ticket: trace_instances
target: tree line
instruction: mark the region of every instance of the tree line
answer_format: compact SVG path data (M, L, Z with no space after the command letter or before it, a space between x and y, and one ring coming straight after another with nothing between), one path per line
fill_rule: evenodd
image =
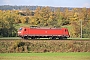
M21 6L23 5L19 6L15 5L14 6L10 5L1 5L0 8L0 10L23 10L27 8L34 11L35 9L36 11L37 7L43 8L45 6ZM68 8L70 10L74 9L71 7L50 7L50 8L53 12L56 8L60 8L61 12L62 11L66 8Z
M33 11L27 8L23 10L0 10L0 36L3 37L8 37L17 36L17 29L15 28L15 24L19 24L19 23L32 25L36 25L42 27L58 27L56 28L60 27L58 28L65 26L70 26L69 30L70 32L71 37L80 37L80 32L81 34L80 25L81 27L80 22L81 21L82 21L83 31L83 37L90 37L90 30L89 32L90 26L89 28L90 24L90 8L74 8L71 10L70 10L67 8L66 8L62 11L61 12L60 8L58 8L53 11L52 10L50 7L42 7L44 8L37 7L36 10Z

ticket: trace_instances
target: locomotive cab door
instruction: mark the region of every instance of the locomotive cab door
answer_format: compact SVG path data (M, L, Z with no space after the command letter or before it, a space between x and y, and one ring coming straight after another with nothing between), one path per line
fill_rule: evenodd
M23 34L25 35L23 36L28 36L28 29L25 28Z
M70 37L68 30L69 29L65 29L65 35L66 37Z

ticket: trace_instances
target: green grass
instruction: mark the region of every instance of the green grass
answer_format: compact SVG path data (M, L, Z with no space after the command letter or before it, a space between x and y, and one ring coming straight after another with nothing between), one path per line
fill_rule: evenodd
M26 24L20 23L18 24L16 24L14 25L16 29L19 29L21 27L30 27L30 24Z
M67 39L74 40L90 40L90 38L69 38Z
M64 28L68 28L69 32L71 30L72 26L70 25L65 25L61 27Z
M19 37L1 37L0 40L4 40L2 39L6 40L17 39L22 39Z
M82 52L78 53L77 51L77 53L71 52L67 53L1 53L0 56L0 60L90 60L90 52Z

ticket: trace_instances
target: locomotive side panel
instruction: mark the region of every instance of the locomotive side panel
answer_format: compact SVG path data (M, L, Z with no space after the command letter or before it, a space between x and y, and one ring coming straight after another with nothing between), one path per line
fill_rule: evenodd
M18 36L19 35L23 37L24 37L28 38L26 37L35 38L40 37L38 38L43 37L49 37L47 38L52 37L53 39L53 37L57 38L56 37L60 38L67 37L65 38L70 37L68 30L69 29L63 28L60 29L56 28L47 28L49 29L41 28L27 28L23 27L21 31L20 29L18 32Z
M64 31L63 29L30 29L29 31L29 35L37 35L44 36L42 35L48 36L52 36L50 35L54 36L55 35L56 36L63 35Z

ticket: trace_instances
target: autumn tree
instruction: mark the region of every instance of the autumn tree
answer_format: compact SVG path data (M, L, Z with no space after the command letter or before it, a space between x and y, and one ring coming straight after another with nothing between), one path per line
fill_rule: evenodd
M43 26L44 27L60 27L65 25L69 25L71 26L70 31L71 37L80 37L80 21L82 21L83 31L83 37L87 37L89 34L89 27L90 23L89 25L90 20L89 22L90 18L90 8L71 8L73 9L64 8L62 12L60 8L56 8L53 10L49 7L44 7L40 8L42 7L37 7L37 9L33 11L29 10L26 6L26 9L22 10L0 10L0 36L16 36L17 29L16 31L15 26L15 25L20 24L18 23L33 25L37 25L41 27Z
M34 17L33 18L36 24L34 25L39 25L40 23L41 17L40 13L41 15L41 9L42 8L38 7L37 8L35 11Z
M88 8L87 11L87 20L90 20L90 8Z
M62 25L62 17L61 13L60 8L57 8L55 11L56 18L55 16L56 19L55 19L57 23L56 22L56 27L61 27Z
M85 23L83 25L83 30L82 33L83 31L82 37L85 38L89 38L90 36L90 21L84 21Z
M9 36L13 36L14 35L15 36L16 32L15 31L17 30L15 29L13 23L14 25L14 19L12 11L8 10L6 11L2 11L3 14L1 16L3 17L0 17L0 20L2 20L1 23L1 29L0 27L1 34L0 35L2 36L6 36L4 37ZM15 33L14 33L14 32L15 32Z
M48 26L51 27L56 27L57 22L55 12L50 12L50 16L48 21L46 22L48 22Z
M70 23L70 21L69 21L71 16L72 16L71 10L70 12L68 9L69 8L64 8L64 12L63 10L62 15L63 22L62 20L63 25L66 25Z
M40 12L41 20L40 21L40 25L43 26L48 26L48 22L47 21L49 20L50 14L51 11L49 7L43 7Z

